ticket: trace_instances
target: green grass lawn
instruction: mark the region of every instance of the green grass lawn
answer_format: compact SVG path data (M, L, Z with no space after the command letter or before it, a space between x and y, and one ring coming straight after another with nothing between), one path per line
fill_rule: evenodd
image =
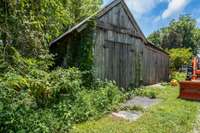
M179 91L179 89L170 86L166 86L165 89L146 89L145 91L153 93L155 93L157 98L162 99L162 102L158 104L153 106L144 112L143 116L140 118L135 122L130 122L128 121L115 118L109 115L105 116L99 120L89 121L88 122L76 125L72 131L70 132L75 133L187 133L192 131L198 115L199 111L199 106L200 106L198 102L187 101L179 99L177 99Z

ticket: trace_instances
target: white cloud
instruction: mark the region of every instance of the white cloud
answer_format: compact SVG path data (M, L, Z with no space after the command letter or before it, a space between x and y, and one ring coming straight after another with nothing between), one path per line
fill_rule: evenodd
M172 15L180 13L187 5L188 4L190 0L170 0L168 6L168 8L163 12L162 17L164 19L171 17Z
M150 11L154 8L160 3L165 1L169 1L167 0L125 0L130 9L135 13L136 13L140 15L142 15Z

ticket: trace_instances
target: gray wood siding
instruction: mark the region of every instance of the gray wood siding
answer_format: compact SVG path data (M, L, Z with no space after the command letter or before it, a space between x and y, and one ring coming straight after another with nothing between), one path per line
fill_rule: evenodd
M94 53L95 61L95 65L96 77L105 80L111 80L116 82L120 86L125 88L132 87L137 87L141 85L145 85L154 84L159 82L168 80L168 67L169 59L167 54L162 52L147 45L138 37L139 34L129 18L121 4L114 7L108 12L104 15L97 19L96 41Z
M80 48L82 43L81 42L82 38L84 38L84 33L89 30L88 24L91 19L96 20L96 27L91 27L94 28L94 45L93 53L94 57L94 63L95 77L104 80L110 80L115 81L118 86L126 88L131 87L137 87L141 85L149 85L168 80L169 72L169 58L168 54L157 48L148 42L144 36L124 2L120 0L115 0L108 6L94 16L91 16L75 26L71 29L66 32L58 38L51 43L50 51L56 55L55 60L56 66L61 66L66 68L73 67L80 67L80 61L77 57L81 56Z

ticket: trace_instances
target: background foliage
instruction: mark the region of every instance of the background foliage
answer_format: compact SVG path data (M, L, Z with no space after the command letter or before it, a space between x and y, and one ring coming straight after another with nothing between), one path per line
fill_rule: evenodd
M199 41L200 39L199 33L199 29L197 28L197 24L195 19L191 18L191 16L189 15L183 15L185 16L180 16L178 20L172 20L169 25L169 26L162 28L159 30L149 35L148 39L152 42L156 44L158 46L164 49L181 48L189 48L192 50L193 54L197 54L198 49L200 45Z
M192 55L191 49L181 48L177 48L175 49L170 49L169 52L170 56L169 54L170 58L171 62L170 61L170 66L172 70L179 70L177 69L181 68L182 65L186 65L191 64L191 60L193 53Z
M68 29L88 16L92 14L97 11L102 3L102 0L40 0L36 0L38 1L32 0L1 0L0 5L0 39L4 45L10 45L14 46L19 50L21 54L25 55L32 56L32 55L37 56L41 54L48 53L47 49L49 42Z
M182 15L184 16L180 16L178 20L172 20L169 24L169 26L162 28L158 31L154 32L148 36L148 39L156 45L161 48L165 49L170 55L171 68L174 70L178 70L182 65L190 65L192 56L196 56L199 52L200 44L200 30L197 26L197 23L195 19L194 19L189 15Z

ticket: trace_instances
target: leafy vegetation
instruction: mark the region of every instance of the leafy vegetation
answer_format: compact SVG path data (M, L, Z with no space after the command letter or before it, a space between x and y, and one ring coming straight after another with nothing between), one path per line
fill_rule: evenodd
M104 132L109 133L144 133L187 133L193 130L193 124L196 120L198 113L199 108L198 103L195 102L182 100L177 98L179 92L178 88L175 88L167 85L165 88L156 88L146 89L141 90L140 94L142 94L142 95L147 92L152 91L152 93L155 93L157 98L161 99L161 103L158 104L153 106L148 110L145 110L143 116L136 121L132 122L120 119L115 118L111 116L106 116L96 121L91 121L81 124L76 125L72 131L70 132L77 133L100 133ZM139 93L138 91L137 96Z
M72 125L90 119L98 117L105 113L110 111L124 100L124 95L114 83L108 82L96 81L92 76L91 66L92 62L92 45L91 34L87 34L88 36L81 41L81 57L78 61L81 62L80 69L76 68L70 68L66 69L58 68L52 69L54 65L53 60L54 55L49 55L48 45L53 39L76 24L97 11L102 4L102 0L44 0L40 1L30 0L21 0L17 1L9 0L2 0L0 4L0 89L0 132L68 132Z
M130 92L129 93L134 96L143 96L147 97L152 98L152 99L157 98L157 92L155 91L151 91L155 89L153 88L147 88L149 89L143 88L137 88L135 89L134 89Z
M173 72L171 75L171 79L177 80L178 81L182 81L186 79L186 73L180 72Z
M43 1L37 0L38 1L32 0L1 0L0 7L0 39L4 45L10 45L14 46L19 50L22 55L39 57L39 55L43 55L48 53L48 43L68 29L79 22L92 14L97 11L98 11L102 3L102 0L41 0Z
M188 15L183 15L185 16L180 16L178 20L172 20L169 25L168 27L165 27L149 35L148 39L152 42L156 44L158 46L164 49L181 48L187 48L191 49L193 54L197 54L200 43L199 44L200 37L199 30L197 27L197 25L196 20L195 20Z
M170 49L169 51L170 61L170 65L171 69L175 71L179 70L179 67L180 69L182 65L186 65L191 64L191 59L193 54L192 53L190 49L181 48L178 48L174 49Z
M170 55L170 59L171 67L172 71L177 71L183 65L190 65L192 56L196 56L198 54L200 46L200 30L197 26L196 20L194 19L189 15L182 15L184 16L180 16L178 20L172 20L169 25L169 26L162 28L158 31L154 32L148 36L148 39L152 42L157 46L166 50Z
M84 81L83 73L76 68L63 69L59 68L50 72L48 67L52 65L51 60L46 60L47 58L42 59L42 58L36 60L32 58L24 58L12 47L8 46L5 48L1 46L1 55L0 62L1 60L0 70L1 74L0 79L0 127L0 132L67 132L74 123L78 123L92 118L100 116L105 113L110 111L121 102L124 100L124 96L120 90L113 83L109 83L98 81L93 82L93 88L88 89L84 84L91 81Z

